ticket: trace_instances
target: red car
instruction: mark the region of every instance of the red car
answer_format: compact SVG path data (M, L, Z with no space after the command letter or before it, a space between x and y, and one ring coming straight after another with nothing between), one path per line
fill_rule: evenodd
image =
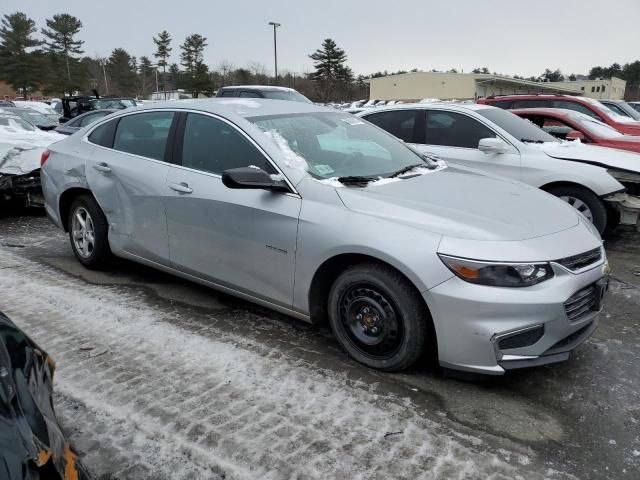
M532 122L550 134L561 139L574 139L579 138L583 143L640 153L640 136L624 135L613 128L588 116L572 110L549 108L532 108L530 109L516 109L511 112Z
M606 107L596 100L590 98L564 95L551 95L541 94L539 95L517 95L491 96L486 98L478 99L476 103L490 105L504 109L555 108L573 110L589 116L614 128L620 132L629 135L640 135L640 121L635 121L617 114Z

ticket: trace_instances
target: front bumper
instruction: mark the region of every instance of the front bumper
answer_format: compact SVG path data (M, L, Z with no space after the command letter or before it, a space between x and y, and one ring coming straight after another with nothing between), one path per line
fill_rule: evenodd
M574 273L556 264L552 264L556 276L548 281L526 288L499 288L472 284L455 277L423 293L432 315L437 337L440 364L445 367L461 370L498 375L503 374L508 370L554 363L568 359L570 352L591 335L596 329L601 308L601 298L594 299L594 304L570 320L567 314L571 304L564 305L577 294L593 286L599 296L604 292L608 269L604 259L586 271Z

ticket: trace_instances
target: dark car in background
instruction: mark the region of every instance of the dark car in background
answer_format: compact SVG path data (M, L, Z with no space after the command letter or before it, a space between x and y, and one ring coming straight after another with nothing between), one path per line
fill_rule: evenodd
M295 101L306 103L313 103L309 99L292 88L273 86L262 86L256 85L250 86L247 85L243 86L229 86L220 88L215 96L220 97L258 98Z
M95 110L84 113L55 128L56 132L66 135L70 135L84 127L112 113L118 111L113 109L105 109L103 110Z
M74 118L86 112L98 110L120 110L137 106L136 101L130 97L109 97L87 96L77 96L73 97L65 97L61 99L63 113L60 119L60 123L65 123Z
M41 130L45 130L46 131L55 129L58 124L47 116L35 110L18 107L0 107L0 111L17 116Z
M15 105L12 101L6 100L0 100L0 107L14 107Z
M640 121L640 112L638 111L629 104L623 100L600 100L600 102L615 113L625 117L628 117L633 120Z
M5 480L89 480L90 476L78 459L77 455L66 440L55 414L52 400L55 363L46 353L5 315L0 311L0 479Z

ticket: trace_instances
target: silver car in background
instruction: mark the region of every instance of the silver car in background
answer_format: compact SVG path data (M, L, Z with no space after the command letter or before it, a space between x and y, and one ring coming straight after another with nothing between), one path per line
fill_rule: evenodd
M67 232L76 258L88 268L103 268L113 255L143 263L311 322L328 321L337 340L354 359L370 367L391 371L408 367L424 353L436 356L444 367L493 374L562 360L594 331L607 283L607 262L600 237L588 221L564 202L535 188L421 155L379 128L343 112L304 103L256 99L214 99L152 104L108 117L51 146L43 156L42 179L48 217Z

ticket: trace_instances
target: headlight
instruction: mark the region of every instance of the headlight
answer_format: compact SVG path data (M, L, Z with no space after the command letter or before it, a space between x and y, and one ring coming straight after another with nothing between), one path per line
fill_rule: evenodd
M439 254L440 258L449 269L458 277L470 283L501 287L526 287L534 285L553 277L554 273L549 263L508 263L486 262L466 259Z

